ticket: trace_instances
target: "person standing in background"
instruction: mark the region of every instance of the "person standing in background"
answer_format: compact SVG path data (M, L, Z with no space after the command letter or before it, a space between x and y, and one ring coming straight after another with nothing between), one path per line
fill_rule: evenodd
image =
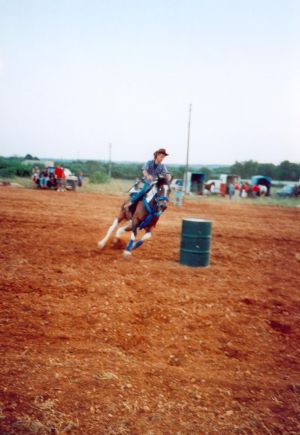
M61 165L58 164L55 168L55 174L57 186L57 191L60 192L64 191L64 182L65 176L64 171Z

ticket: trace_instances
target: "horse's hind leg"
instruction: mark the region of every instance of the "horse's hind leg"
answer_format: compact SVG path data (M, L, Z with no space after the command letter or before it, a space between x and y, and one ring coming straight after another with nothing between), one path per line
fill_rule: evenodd
M112 224L109 228L104 238L98 242L98 247L99 249L103 249L110 237L113 232L117 227L119 222L119 219L117 218L115 218Z

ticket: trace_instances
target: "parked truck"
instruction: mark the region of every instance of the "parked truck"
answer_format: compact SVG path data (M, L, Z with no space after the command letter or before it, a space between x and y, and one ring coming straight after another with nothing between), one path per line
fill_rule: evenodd
M41 187L49 189L54 188L52 189L57 189L57 181L55 175L55 166L48 166L43 170L39 170L37 167L37 171L33 173L32 179L34 183L37 187ZM64 186L66 190L75 191L78 184L78 177L72 174L68 168L63 168L64 174ZM46 183L42 185L41 181L42 175L45 170L48 174L47 176Z

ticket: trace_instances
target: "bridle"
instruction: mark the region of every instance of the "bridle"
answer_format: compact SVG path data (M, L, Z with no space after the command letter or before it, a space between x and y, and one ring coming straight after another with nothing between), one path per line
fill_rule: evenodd
M169 189L169 184L162 184L159 188L156 186L157 190L153 197L154 202L151 207L145 196L143 199L144 206L148 214L144 220L143 220L139 226L140 229L144 228L150 223L153 218L159 218L162 213L166 210L168 201L169 201L168 195Z
M167 208L167 204L169 201L168 193L169 191L169 185L167 184L162 184L158 190L158 192L155 199L158 210L162 213ZM159 193L163 190L162 194Z

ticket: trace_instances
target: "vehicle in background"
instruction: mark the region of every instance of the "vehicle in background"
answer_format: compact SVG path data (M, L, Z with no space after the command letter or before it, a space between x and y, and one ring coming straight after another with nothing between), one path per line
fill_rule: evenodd
M207 181L206 180L204 187L204 194L207 195L215 195L220 193L220 189L221 181L218 179L211 179Z
M188 194L204 195L213 194L220 194L224 197L228 193L230 183L236 185L240 183L241 179L238 175L221 174L219 179L211 179L205 182L205 174L201 173L193 172L187 172L187 188L186 190ZM174 179L171 183L171 188L174 189L178 186L181 186L184 191L185 183L183 179Z
M78 177L72 174L70 170L68 168L64 168L65 182L64 186L66 190L75 191L78 184ZM48 166L48 167L44 169L47 171L48 176L47 181L44 187L45 188L52 189L50 188L56 189L58 188L57 183L57 181L55 175L55 166ZM42 187L40 180L41 175L40 174L44 171L42 170L35 172L32 177L33 181L37 186L38 187Z
M280 197L296 197L300 196L300 185L284 185L282 189L278 190L276 194Z
M270 177L261 175L256 175L251 177L251 185L254 186L265 186L266 188L266 196L270 196L271 192L272 179Z
M205 174L196 172L192 172L188 171L186 176L187 180L187 187L185 190L185 179L173 179L171 182L171 189L174 190L180 190L186 191L187 194L196 195L202 195L204 192L204 186Z
M203 195L204 191L204 186L205 174L196 172L192 172L188 171L186 176L187 186L186 190L185 187L185 178L183 179L173 179L171 182L171 186L170 184L172 190L179 190L186 191L187 194Z
M170 188L174 190L179 188L183 189L183 185L184 183L183 179L174 179L171 181Z
M194 172L187 172L187 186L186 191L188 194L195 195L203 195L204 191L205 179L205 175L204 173Z
M72 174L72 173L68 168L64 168L64 171L66 183L66 189L75 191L78 184L78 177Z
M231 174L221 174L220 177L220 181L219 192L222 196L226 196L224 195L229 194L229 186L233 184L234 186L239 185L241 180L240 176Z

